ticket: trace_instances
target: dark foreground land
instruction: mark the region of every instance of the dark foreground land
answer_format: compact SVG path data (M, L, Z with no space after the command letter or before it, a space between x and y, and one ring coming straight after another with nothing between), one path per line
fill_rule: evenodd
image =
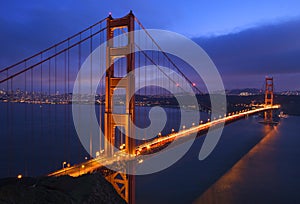
M51 177L31 178L29 177L20 179L12 178L0 179L0 203L3 204L9 203L26 204L45 204L49 203L64 204L99 204L103 203L108 204L124 204L126 203L117 193L114 189L98 172L94 174L89 174L74 178L69 176L55 177Z

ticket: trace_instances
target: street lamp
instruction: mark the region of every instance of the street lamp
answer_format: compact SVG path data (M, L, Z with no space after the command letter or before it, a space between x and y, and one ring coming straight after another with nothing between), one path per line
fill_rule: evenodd
M65 161L62 163L62 168L64 169L66 164L68 163Z
M81 165L81 167L83 170L82 174L86 173L84 171L85 165ZM80 171L79 169L79 173L80 175Z

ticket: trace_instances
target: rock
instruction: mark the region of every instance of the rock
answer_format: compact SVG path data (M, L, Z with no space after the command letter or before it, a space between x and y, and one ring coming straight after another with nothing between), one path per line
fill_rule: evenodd
M45 177L35 178L25 177L21 179L11 178L0 179L0 204L4 203L31 204L51 204L49 203L62 204L99 204L103 203L108 204L110 203L115 204L124 204L126 203L117 193L110 183L106 181L100 173L93 174L88 174L75 178L69 176L53 177Z

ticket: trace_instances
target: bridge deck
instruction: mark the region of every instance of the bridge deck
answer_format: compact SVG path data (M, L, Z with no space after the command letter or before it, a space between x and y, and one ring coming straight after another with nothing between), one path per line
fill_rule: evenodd
M136 147L136 155L130 155L126 154L124 150L121 150L115 153L114 157L109 157L101 156L92 159L83 163L61 169L48 175L49 176L55 176L68 175L76 177L89 172L93 172L103 166L107 166L119 161L127 161L131 160L138 159L140 154L144 152L144 153L152 149L158 148L169 143L175 139L183 138L195 133L202 131L206 131L210 128L221 124L226 123L232 122L251 115L261 112L280 108L280 105L274 105L272 106L262 107L251 110L245 111L241 111L233 115L228 115L228 116L204 123L197 126L194 126L188 129L182 130L176 133L172 133L168 135L157 138L151 141L145 143Z

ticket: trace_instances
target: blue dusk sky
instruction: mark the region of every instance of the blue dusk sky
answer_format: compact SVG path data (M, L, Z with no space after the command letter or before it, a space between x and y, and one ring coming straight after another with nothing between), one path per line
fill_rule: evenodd
M146 28L165 29L185 35L199 44L209 55L215 63L223 78L226 89L251 87L260 88L266 75L274 76L276 91L289 90L300 90L300 0L257 0L247 1L229 0L225 1L209 0L172 0L113 0L109 1L97 0L63 0L59 1L47 0L29 0L25 1L15 0L1 1L0 14L0 69L37 52L62 40L108 16L109 11L115 17L125 16L131 9Z

